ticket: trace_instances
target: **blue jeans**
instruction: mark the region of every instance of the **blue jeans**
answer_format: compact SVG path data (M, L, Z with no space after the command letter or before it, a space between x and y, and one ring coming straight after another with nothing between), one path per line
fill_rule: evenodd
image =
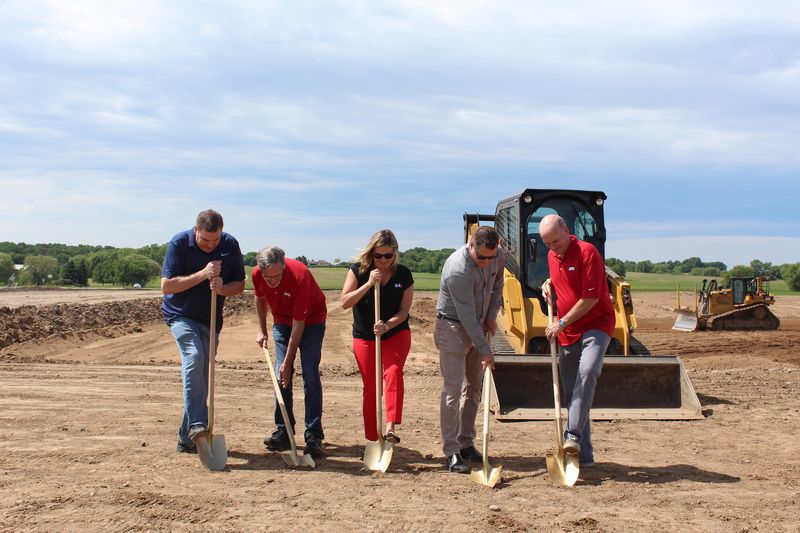
M324 436L322 425L322 415L323 395L319 369L322 345L325 331L325 323L306 326L298 348L304 387L305 411L305 429L304 436L306 440L313 435L322 440ZM273 336L276 354L275 369L277 375L284 360L291 332L291 326L280 324L273 324ZM294 373L294 368L292 368L287 389L281 389L293 432L295 425L295 419L293 411L293 402L292 381ZM274 415L275 423L279 429L286 428L276 399Z
M184 408L182 421L178 433L178 438L181 443L187 443L191 442L188 435L189 427L196 425L208 426L208 413L206 400L208 384L209 354L209 329L206 325L184 317L180 317L172 320L169 325L181 353Z
M594 458L589 415L594 396L597 380L601 373L605 353L612 337L601 331L597 330L590 330L583 334L580 340L568 346L560 346L559 363L560 376L568 402L568 411L567 426L564 437L568 433L578 438L580 445L579 461L584 462L592 462Z

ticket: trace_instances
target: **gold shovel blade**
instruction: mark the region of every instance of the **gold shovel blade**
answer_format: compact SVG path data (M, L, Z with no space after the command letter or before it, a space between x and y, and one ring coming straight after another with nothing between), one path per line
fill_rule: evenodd
M575 484L579 476L579 460L577 455L571 454L565 454L563 450L560 450L555 454L550 453L546 454L546 460L547 470L551 481L557 484L571 487Z
M368 442L365 448L363 463L369 470L386 472L390 464L393 452L393 444L380 438L378 441L374 441Z
M315 468L315 463L313 459L310 455L300 454L293 450L287 453L282 453L281 456L287 466L297 466L304 467Z
M486 462L482 469L472 470L470 475L471 481L480 484L491 487L494 487L500 479L503 466L493 467Z
M224 435L214 435L209 433L197 436L194 440L201 463L210 471L220 471L224 470L227 460L227 450Z

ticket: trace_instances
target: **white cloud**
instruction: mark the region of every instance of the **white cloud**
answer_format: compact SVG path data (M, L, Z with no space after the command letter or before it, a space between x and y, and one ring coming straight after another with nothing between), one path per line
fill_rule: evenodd
M340 256L359 246L377 227L390 226L412 246L440 247L460 244L462 212L493 211L497 200L527 187L600 189L609 192L609 243L702 233L728 237L770 223L778 238L795 239L800 229L783 221L794 207L800 131L796 101L800 85L800 5L795 2L690 1L567 3L511 1L309 2L130 2L13 0L0 3L0 44L4 51L0 97L0 239L137 245L163 241L211 204L223 211L227 225L254 249L276 238L293 254ZM681 239L660 242L681 251Z

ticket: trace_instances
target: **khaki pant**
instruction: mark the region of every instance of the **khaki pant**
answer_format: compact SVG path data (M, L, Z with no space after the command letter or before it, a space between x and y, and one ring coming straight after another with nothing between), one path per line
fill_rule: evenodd
M435 321L434 341L440 353L440 368L443 379L443 385L440 404L440 421L442 436L443 451L446 457L458 453L462 449L474 445L476 430L475 423L480 404L481 390L483 373L480 354L473 348L471 340L459 323L442 318Z

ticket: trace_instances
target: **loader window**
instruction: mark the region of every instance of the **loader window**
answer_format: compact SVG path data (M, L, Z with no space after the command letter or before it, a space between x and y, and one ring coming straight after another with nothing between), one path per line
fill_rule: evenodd
M571 233L580 239L593 244L602 252L601 229L593 215L582 203L567 199L555 199L547 205L542 205L531 214L527 222L527 239L535 241L535 256L526 257L527 263L526 270L528 287L535 289L540 289L542 284L549 276L549 270L547 262L548 249L544 244L539 233L539 225L543 217L549 214L558 214L566 221Z
M506 266L515 276L519 276L520 249L519 236L519 218L516 204L499 210L496 215L495 222L495 227L503 241L506 252L506 256L505 260Z
M529 217L527 225L527 231L528 241L535 241L535 256L527 258L527 277L526 282L529 287L535 289L540 289L544 281L549 278L549 269L547 261L547 257L548 249L545 245L539 233L539 224L544 216L551 214L559 214L555 209L548 207L540 207Z

